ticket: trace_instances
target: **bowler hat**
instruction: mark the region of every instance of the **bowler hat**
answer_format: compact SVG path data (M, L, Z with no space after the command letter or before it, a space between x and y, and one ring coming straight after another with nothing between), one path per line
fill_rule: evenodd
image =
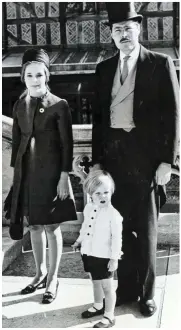
M136 13L134 5L134 2L106 2L106 6L108 14L109 21L107 24L107 25L112 26L112 24L117 23L128 20L135 20L141 23L142 19L143 16L139 14Z

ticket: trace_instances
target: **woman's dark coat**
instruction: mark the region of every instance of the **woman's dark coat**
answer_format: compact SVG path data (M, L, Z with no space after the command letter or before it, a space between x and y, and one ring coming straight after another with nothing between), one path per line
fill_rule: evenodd
M20 215L24 214L25 208L28 213L30 224L46 224L51 223L48 217L53 200L57 194L57 187L60 177L61 171L70 172L72 167L73 145L71 117L68 105L66 100L61 99L49 92L43 99L32 98L28 95L24 98L17 101L14 107L13 115L14 119L13 125L12 150L11 165L14 169L13 192L11 210L11 223L17 223Z

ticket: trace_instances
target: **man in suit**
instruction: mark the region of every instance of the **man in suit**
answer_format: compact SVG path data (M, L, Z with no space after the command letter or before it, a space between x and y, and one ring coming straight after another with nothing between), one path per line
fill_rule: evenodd
M96 70L96 79L95 102L93 114L92 153L93 164L98 164L111 173L116 185L116 190L111 201L123 217L123 250L124 254L118 265L118 272L117 305L128 302L139 300L140 312L145 316L152 316L156 310L156 305L154 299L154 293L156 270L157 223L161 200L160 196L164 197L163 186L170 180L171 172L171 166L176 160L178 137L178 99L179 93L177 77L173 63L169 56L149 51L139 44L140 24L143 17L135 12L134 3L124 2L108 2L107 7L111 34L118 51L116 55L98 64Z

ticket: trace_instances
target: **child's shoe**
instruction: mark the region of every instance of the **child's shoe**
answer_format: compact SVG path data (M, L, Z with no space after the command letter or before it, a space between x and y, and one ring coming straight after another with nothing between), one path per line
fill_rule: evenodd
M104 314L104 305L103 308L99 310L97 309L93 306L92 308L96 311L95 312L89 311L90 310L85 311L81 314L82 318L89 318L100 315Z
M94 325L93 328L109 328L114 326L115 324L115 319L111 320L107 317L105 315L102 320Z
M100 309L98 309L94 306L90 307L93 309L94 309L94 311L90 311L90 310L85 311L81 314L82 318L90 318L95 316L104 314L105 308L105 299L103 299L103 307Z

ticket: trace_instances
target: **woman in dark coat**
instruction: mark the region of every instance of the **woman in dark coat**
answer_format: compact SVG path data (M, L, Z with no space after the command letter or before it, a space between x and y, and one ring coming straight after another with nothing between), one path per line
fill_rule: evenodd
M62 239L60 227L61 219L60 213L60 219L56 219L54 223L50 214L53 200L58 196L62 201L72 193L68 173L72 167L73 146L71 117L67 101L56 96L50 93L47 83L49 79L49 58L47 53L43 50L28 49L24 54L23 59L22 73L21 77L27 88L25 92L15 104L13 114L14 121L13 126L12 153L11 164L14 168L13 195L11 209L11 222L16 222L18 211L22 215L27 217L30 229L32 246L36 267L36 275L31 284L21 291L22 294L27 294L33 292L40 287L47 287L42 302L49 303L55 299L57 293L58 285L57 275L62 251ZM49 251L49 270L47 274L46 261L46 236L47 236ZM74 220L70 215L70 220Z

